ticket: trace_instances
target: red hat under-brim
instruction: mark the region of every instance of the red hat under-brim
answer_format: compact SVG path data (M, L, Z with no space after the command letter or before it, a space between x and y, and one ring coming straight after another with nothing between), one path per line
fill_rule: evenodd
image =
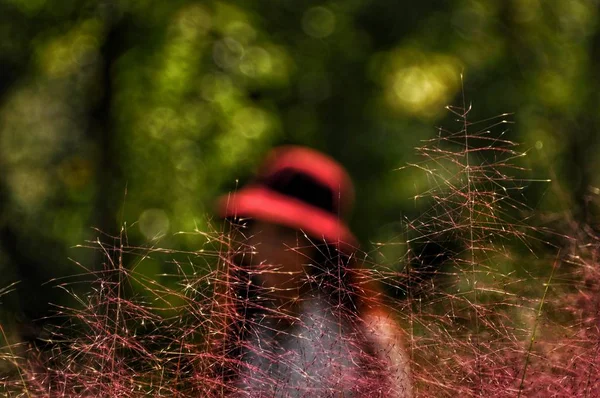
M301 200L274 191L262 186L255 185L247 187L222 197L218 201L218 211L223 218L236 217L247 217L270 222L300 230L312 238L323 241L336 247L343 253L350 254L354 252L358 246L356 239L345 224L336 216L326 211L310 205Z

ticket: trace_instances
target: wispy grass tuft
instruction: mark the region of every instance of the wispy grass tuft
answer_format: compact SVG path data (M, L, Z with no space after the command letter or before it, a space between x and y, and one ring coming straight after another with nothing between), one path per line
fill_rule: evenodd
M45 397L231 396L244 395L244 383L252 384L268 396L339 396L347 385L355 396L403 396L397 385L378 384L376 375L386 373L385 363L359 344L357 306L381 302L393 321L403 328L416 397L475 396L597 396L600 392L598 353L600 348L600 238L591 228L576 226L576 236L567 237L535 225L535 210L527 206L525 193L532 184L548 184L549 180L529 178L531 172L520 164L528 152L510 139L511 115L506 114L480 121L470 121L471 106L447 107L456 120L456 129L439 128L437 136L415 148L422 161L406 165L425 174L429 188L415 195L415 202L425 201L424 210L416 219L406 220L406 241L406 255L395 264L371 266L369 256L360 252L348 259L332 256L327 246L301 235L292 249L302 254L308 246L315 246L328 261L308 265L299 276L307 286L318 286L327 295L323 309L317 306L304 317L295 318L272 302L272 292L251 283L252 272L263 272L243 265L260 247L247 244L249 236L242 223L208 231L191 231L198 239L198 251L183 252L151 246L141 247L129 245L125 228L118 237L103 236L83 246L85 250L98 250L104 257L103 270L94 271L81 265L82 273L70 279L51 281L56 287L69 292L78 304L70 308L57 306L47 340L36 348L9 343L2 327L4 344L0 358L13 371L0 382L9 395ZM283 340L315 351L311 367L294 356L293 349ZM407 292L402 298L381 298L369 287L376 282L388 290ZM151 276L144 269L149 264L162 264L167 271ZM279 323L298 324L284 339L278 332ZM93 287L86 295L77 294L73 286L84 281ZM353 362L362 364L363 375L344 371ZM294 375L312 382L283 379L280 374ZM325 372L334 383L325 383L318 377Z

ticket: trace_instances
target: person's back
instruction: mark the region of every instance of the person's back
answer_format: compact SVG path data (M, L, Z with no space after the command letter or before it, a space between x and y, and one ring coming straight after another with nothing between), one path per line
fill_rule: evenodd
M382 306L372 283L359 294L353 279L358 270L353 255L356 245L353 235L338 218L351 201L352 187L343 169L329 158L310 150L291 147L272 155L255 184L221 200L221 214L237 226L234 240L239 245L232 260L235 270L236 289L233 294L236 320L228 338L235 376L230 381L236 396L265 397L320 397L333 396L356 397L406 397L411 395L408 360L400 343L399 331ZM361 294L373 295L366 300L360 298Z
M316 294L301 304L298 319L293 325L284 329L278 328L277 319L258 316L250 322L246 352L243 358L244 364L240 374L239 385L241 391L252 396L289 397L322 396L325 392L336 393L343 392L345 397L353 397L352 391L358 386L361 372L361 350L351 336L357 334L356 328L348 322L340 321L331 311L331 304L327 302L325 297Z

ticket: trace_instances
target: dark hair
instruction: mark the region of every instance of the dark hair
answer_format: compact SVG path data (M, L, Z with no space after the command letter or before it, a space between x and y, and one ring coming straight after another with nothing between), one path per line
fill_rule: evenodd
M304 202L315 207L336 215L339 211L336 204L335 195L331 188L321 183L311 176L306 174L301 173L291 168L285 168L271 175L258 178L257 182L269 187L272 190L291 197L299 199Z

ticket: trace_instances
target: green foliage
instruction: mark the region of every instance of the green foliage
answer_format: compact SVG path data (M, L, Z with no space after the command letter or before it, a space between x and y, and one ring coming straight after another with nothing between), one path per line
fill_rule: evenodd
M436 135L435 126L448 123L444 105L456 102L461 90L461 73L465 74L465 91L475 104L472 121L507 112L516 112L516 126L506 133L509 140L523 143L533 178L552 178L553 185L528 184L522 189L524 201L553 215L570 209L577 221L590 221L596 213L588 198L597 194L598 132L600 35L597 6L590 0L523 1L465 0L441 6L438 2L341 1L315 2L136 1L120 2L29 0L0 1L0 99L0 288L19 280L17 295L4 309L18 319L37 319L48 314L47 302L60 302L59 293L44 282L80 271L77 263L96 269L101 262L96 251L71 248L97 238L110 244L125 222L130 245L146 245L158 238L165 249L197 250L197 238L176 232L204 231L211 220L214 198L246 180L270 146L283 143L305 144L330 153L348 168L357 185L357 206L352 225L368 252L374 243L393 242L404 233L403 218L417 215L424 209L412 199L427 185L427 175L392 172L399 166L416 161L413 148ZM147 266L126 263L150 279L169 270L158 262ZM405 254L405 247L384 248L385 261L395 262ZM527 249L511 248L517 257Z

